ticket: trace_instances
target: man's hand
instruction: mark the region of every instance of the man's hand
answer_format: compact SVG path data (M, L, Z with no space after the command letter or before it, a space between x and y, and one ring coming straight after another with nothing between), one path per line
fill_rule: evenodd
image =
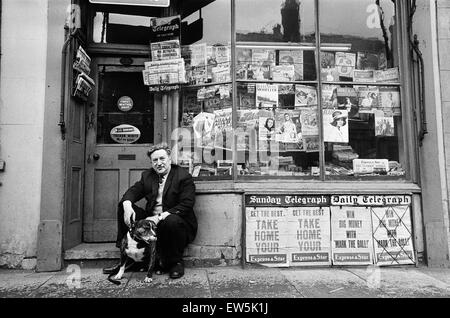
M124 221L127 226L130 227L131 225L130 219L132 219L134 223L135 219L135 211L133 210L131 201L127 201L129 200L123 202L124 214Z

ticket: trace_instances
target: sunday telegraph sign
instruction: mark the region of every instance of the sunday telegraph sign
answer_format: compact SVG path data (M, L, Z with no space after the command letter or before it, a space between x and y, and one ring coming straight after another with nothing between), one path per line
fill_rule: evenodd
M309 195L287 194L247 194L245 198L246 250L246 261L272 267L328 265L365 265L374 263L380 265L413 264L415 260L412 239L412 226L410 217L411 195Z

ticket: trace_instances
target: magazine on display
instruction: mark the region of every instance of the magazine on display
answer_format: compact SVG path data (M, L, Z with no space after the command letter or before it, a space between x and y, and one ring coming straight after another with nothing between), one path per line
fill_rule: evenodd
M357 61L356 68L359 70L378 70L379 68L379 55L374 53L362 52L358 52L357 55Z
M212 135L215 115L211 113L206 112L202 112L195 116L193 120L193 125L194 137L197 142L202 146L207 146L212 144Z
M380 87L379 92L379 108L384 111L384 112L392 115L396 115L396 116L401 114L400 99L400 95L399 91L395 88L385 87Z
M207 47L205 42L201 44L195 44L187 46L182 46L181 52L186 64L186 71L187 81L192 84L201 84L207 82Z
M252 79L248 77L248 72L251 67L252 61L252 51L251 49L243 48L237 48L236 51L236 78L239 79Z
M318 118L317 109L315 110L302 110L300 115L301 129L302 136L317 136L319 135L318 122Z
M321 58L321 68L323 69L334 68L336 64L335 61L335 54L332 52L323 52L323 50L320 54Z
M279 107L278 106L278 85L274 84L256 84L256 107L260 109L263 108L267 108L271 109Z
M324 140L325 142L340 143L349 143L348 115L348 110L323 109L323 124Z
M294 67L294 74L295 72L294 80L297 81L303 80L303 62L304 64L303 51L301 50L280 50L279 53L279 65L293 65Z
M275 140L279 142L288 143L297 143L301 142L301 130L300 115L300 111L294 110L287 110L277 109L275 112L275 121L276 131Z
M252 76L250 79L250 74L248 74L248 79L259 80L266 80L271 78L271 71L275 64L275 50L269 49L252 49L252 64L251 68L252 72Z
M224 109L214 110L214 116L215 114L213 128L214 134L216 134L227 131L232 129L232 108L228 108Z
M338 86L334 85L331 85L326 84L322 85L322 96L323 108L331 108L333 109L338 108L337 96L337 92Z
M319 136L303 136L303 149L307 152L319 152L320 148L320 141Z
M356 82L374 82L374 71L372 70L354 70L353 73L353 81Z
M356 89L352 87L338 87L337 90L337 96L338 108L341 109L346 109L349 113L349 117L354 117L358 112L358 95Z
M243 85L238 85L237 88L237 95L239 108L243 108L252 109L256 108L256 97L255 93L256 89L255 88L255 84L245 84Z
M321 77L322 81L332 82L336 82L339 81L339 73L337 67L334 67L330 68L322 68L321 71Z
M375 116L375 136L395 136L394 118L391 116L386 116L384 112L382 111L376 111L374 112Z
M176 59L181 57L181 50L179 40L167 40L169 41L158 42L152 43L150 44L152 61L158 61L165 60Z
M316 88L312 86L300 85L296 84L295 87L295 106L304 106L317 105L317 95Z
M336 52L335 55L335 63L340 77L353 78L353 70L355 69L356 63L356 54L352 53Z
M361 87L357 87L358 97L359 112L362 113L372 113L374 109L378 108L378 105L379 91L378 87L374 87L360 86Z
M398 82L399 80L399 71L398 67L394 67L396 68L390 68L390 69L374 71L374 78L375 82Z
M181 57L180 59L176 59L159 61L146 62L144 63L149 85L173 84L185 82L184 73L185 75L184 61Z
M386 174L389 170L389 161L386 159L354 159L353 162L353 170L355 174Z
M272 80L277 81L294 81L295 77L295 72L294 65L276 65L274 66L273 67L272 76Z

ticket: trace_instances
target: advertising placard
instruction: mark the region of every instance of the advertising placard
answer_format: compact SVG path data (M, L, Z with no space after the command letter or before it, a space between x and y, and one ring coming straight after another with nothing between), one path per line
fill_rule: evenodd
M285 226L286 220L286 209L275 207L246 207L246 261L250 263L255 263L262 264L269 267L286 267L289 265L287 245L288 245L288 237Z
M331 206L331 213L332 251L332 261L334 265L364 265L373 263L372 255L373 251L371 230L372 226L371 221L371 214L369 208L365 207L351 206Z
M330 224L330 207L297 207L295 208L286 208L286 220L288 245L289 261L290 266L331 265Z
M372 216L373 232L373 240L375 259L376 265L386 265L415 264L415 259L412 239L412 228L410 212L410 206L394 206L376 207L370 208Z
M122 144L130 144L137 141L140 137L141 133L138 128L131 125L126 124L122 124L111 129L110 134L111 138L116 142Z
M117 102L117 106L119 110L126 112L130 111L133 107L134 104L132 98L128 96L123 96L119 98Z

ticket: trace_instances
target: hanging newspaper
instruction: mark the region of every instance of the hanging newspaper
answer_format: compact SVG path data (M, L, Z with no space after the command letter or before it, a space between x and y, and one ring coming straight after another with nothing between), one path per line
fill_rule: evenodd
M73 69L81 73L89 74L90 72L90 67L91 59L84 50L80 44L76 55L76 59L73 65Z
M94 80L84 73L80 73L77 77L73 94L73 96L81 98L83 100L87 100L87 98L95 85L95 84Z
M178 88L177 85L172 85L186 82L185 81L185 75L184 60L180 58L178 59L167 60L159 61L145 62L145 69L143 72L144 82L150 86L160 85L164 87L157 87L156 91L170 90L171 87Z
M409 204L402 206L393 206L371 207L373 230L373 239L375 258L375 263L378 265L414 264L415 262L411 221Z
M288 246L287 250L289 254L289 261L291 266L326 265L331 265L330 224L330 207L294 207L286 209L286 223L287 221L286 231L288 234Z
M151 51L152 61L157 61L174 59L181 58L181 54L180 43L178 39L174 40L169 40L160 42L150 43Z
M332 206L331 211L332 252L332 257L333 265L364 265L373 263L372 256L373 251L372 247L371 224L371 216L369 208L365 207L339 206Z

